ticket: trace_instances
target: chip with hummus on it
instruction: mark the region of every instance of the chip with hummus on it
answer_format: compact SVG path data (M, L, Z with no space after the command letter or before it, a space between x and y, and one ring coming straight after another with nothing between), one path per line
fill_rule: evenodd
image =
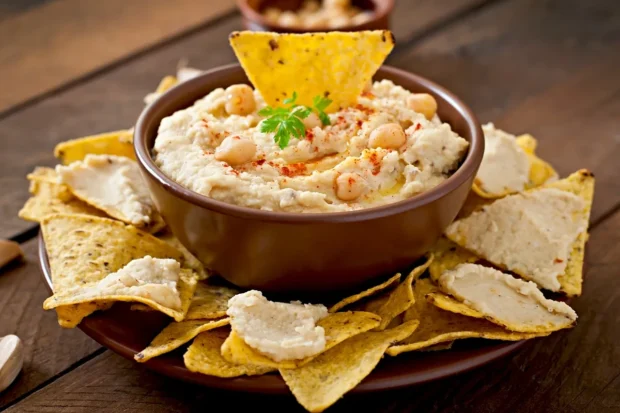
M161 331L151 342L147 348L134 355L134 359L139 362L145 362L153 358L170 352L180 347L195 338L199 334L217 328L225 326L229 324L229 320L226 318L218 320L186 320L179 322L172 322Z
M99 281L94 283L76 286L57 293L45 300L43 307L47 310L69 305L98 302L138 302L149 306L179 321L183 320L188 310L196 287L197 277L191 270L181 268L180 263L173 259L154 258L147 256L133 260L117 271L109 274Z
M371 373L383 357L387 348L408 337L414 332L418 325L418 321L409 321L395 328L378 332L366 332L352 337L320 355L307 364L296 369L281 369L280 374L299 403L310 412L322 412L340 399L343 395L356 386Z
M394 356L405 352L429 349L441 343L451 343L456 339L479 338L508 341L517 341L550 334L548 333L521 333L509 331L502 327L480 318L474 318L441 309L428 300L428 296L439 291L429 278L417 280L414 287L415 304L406 311L404 321L418 320L420 324L417 329L409 336L397 344L393 345L387 350L387 354Z
M185 267L192 269L198 274L199 280L206 280L210 275L210 271L203 265L201 261L196 258L171 232L164 230L157 234L157 237L171 245L182 253L185 258ZM221 316L225 316L225 311L227 307L227 301L224 305L224 312ZM210 317L201 317L204 318L212 318ZM231 296L227 298L233 297Z
M456 243L497 266L511 271L551 291L562 291L569 295L579 295L581 291L583 253L594 188L594 177L589 171L582 170L563 180L550 183L538 188L499 199L450 225L446 231L446 236Z
M53 214L44 218L40 224L50 265L54 294L62 294L77 287L96 284L107 276L119 270L133 260L148 256L163 258L169 258L179 261L183 261L183 255L177 250L166 243L134 227L112 219L76 214ZM110 305L97 300L98 302L57 307L59 322L63 327L75 327L83 318L97 309ZM71 311L70 315L64 314L65 310Z
M453 269L445 272L439 279L440 290L452 296L471 309L481 314L488 320L504 327L508 330L527 333L551 332L570 327L574 324L577 318L576 312L565 303L545 298L534 282L521 280L495 269L475 264L461 264ZM452 311L458 311L460 308L443 308Z
M462 263L475 263L481 260L480 258L461 247L448 239L442 236L431 249L430 253L433 254L434 260L430 263L429 270L430 277L435 283L445 271L453 268Z
M221 348L229 334L230 330L223 328L219 328L199 334L190 346L184 356L184 363L188 370L194 372L222 378L229 378L243 376L248 376L261 375L276 370L271 367L257 366L231 363L224 359L221 353Z
M133 147L133 129L127 129L90 136L62 142L57 145L54 150L54 154L64 165L83 160L89 154L105 154L110 155L123 156L131 159L135 159L135 155Z
M111 155L95 155L89 154L81 161L76 161L67 166L58 165L56 169L61 183L67 185L75 196L88 204L106 212L109 216L138 227L148 227L150 232L156 232L166 226L154 205L136 162L126 157Z

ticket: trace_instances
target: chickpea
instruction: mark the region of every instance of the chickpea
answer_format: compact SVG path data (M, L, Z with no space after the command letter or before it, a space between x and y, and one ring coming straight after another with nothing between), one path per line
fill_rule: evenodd
M406 136L402 127L396 123L387 123L379 126L371 132L369 139L368 146L372 148L397 149L406 143Z
M323 3L324 8L329 9L345 9L351 6L351 0L324 0Z
M419 113L423 114L430 121L436 113L437 109L437 103L434 97L429 94L423 93L417 93L419 94L414 94L408 97L406 102L408 107Z
M237 165L245 163L251 160L254 156L256 152L256 144L249 139L236 136L229 136L224 139L220 145L216 148L215 157L218 161L226 162L230 165Z
M351 201L356 199L363 194L363 193L367 188L367 183L358 173L343 173L336 178L336 196L343 201Z
M227 113L237 115L247 115L253 112L256 108L256 104L252 88L250 86L242 84L232 85L226 89L226 98L225 109Z
M282 12L278 19L277 23L282 26L289 27L295 27L300 25L300 20L298 16L294 13L290 11L286 11Z
M322 125L322 123L316 113L312 112L304 119L303 120L304 126L305 124L306 129L313 129L314 127L318 127Z

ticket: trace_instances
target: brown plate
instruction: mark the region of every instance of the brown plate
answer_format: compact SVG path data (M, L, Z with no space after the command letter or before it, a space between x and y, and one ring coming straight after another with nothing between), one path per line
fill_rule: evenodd
M457 341L451 350L434 352L415 352L392 357L387 356L371 374L351 392L359 393L398 388L427 382L470 370L512 353L523 345L525 341L507 343L486 340L470 339ZM89 336L102 345L126 358L133 360L135 354L145 348L170 320L167 316L157 312L131 311L127 303L117 303L109 310L95 313L87 317L80 323L79 328ZM185 368L182 357L185 347L168 354L150 360L143 365L166 376L210 387L238 391L277 394L290 393L280 376L276 374L228 379L193 373ZM51 292L51 272L43 238L40 233L39 238L39 260L45 282Z

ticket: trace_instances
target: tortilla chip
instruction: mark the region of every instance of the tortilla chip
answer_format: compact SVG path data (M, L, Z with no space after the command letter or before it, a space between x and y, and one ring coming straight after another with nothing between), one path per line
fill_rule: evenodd
M516 138L517 145L522 148L527 155L530 162L529 181L525 189L531 189L555 180L558 178L558 174L551 165L538 157L535 153L538 144L536 139L529 134L525 134Z
M139 362L145 362L152 358L172 351L195 338L199 334L203 332L227 325L229 324L229 319L225 318L220 320L211 321L201 320L196 320L176 322L172 322L159 333L151 342L148 347L135 355L134 359Z
M346 393L355 387L374 370L389 346L404 339L412 334L418 325L418 321L410 321L396 328L379 332L367 332L355 336L322 354L304 366L297 369L280 370L280 374L299 403L307 410L311 412L322 412L336 402Z
M185 319L189 320L212 319L226 316L226 312L228 307L228 300L235 295L240 293L240 291L224 286L210 284L209 281L203 281L198 283L196 290L192 299L191 304Z
M208 278L210 274L210 271L204 267L204 266L192 253L188 251L182 243L170 232L164 232L157 237L171 245L182 253L184 257L184 267L189 268L193 270L198 274L199 280L204 280Z
M444 237L441 237L433 247L431 250L434 258L429 267L430 278L435 281L438 280L442 273L453 268L462 263L474 263L480 260L480 258L459 246L455 243Z
M92 303L88 303L69 305L56 308L57 317L59 325L64 328L76 328L84 317L93 313L96 311L104 311L112 307L113 302L94 302Z
M394 37L390 31L335 32L323 33L289 34L243 31L230 34L230 43L246 74L256 89L260 92L266 103L272 106L280 106L284 99L293 97L293 92L298 93L296 103L312 107L314 96L325 96L333 101L327 110L332 111L355 104L362 91L394 47Z
M517 341L547 335L551 333L518 333L509 331L484 319L469 317L440 309L428 301L425 297L438 292L437 287L433 285L430 279L420 279L414 284L415 304L405 312L405 321L419 320L420 324L415 332L398 344L391 347L387 350L387 354L394 356L406 352L424 349L442 343L451 342L457 339L474 338L480 338L509 341Z
M385 329L395 317L404 312L414 303L413 284L426 270L433 261L432 254L424 264L413 269L403 282L390 292L363 303L355 308L357 310L371 312L382 318L379 326L375 329L380 331Z
M425 352L431 352L449 350L453 347L454 341L448 341L450 342L441 343L421 349L418 351Z
M162 78L156 90L156 93L160 93L161 94L165 92L175 86L178 82L175 76L170 76L170 75L163 78Z
M329 312L331 313L339 311L341 309L362 299L373 295L379 292L392 286L400 281L401 274L397 274L392 277L384 282L359 293L345 298L340 301L329 308Z
M444 310L463 315L468 317L479 318L485 318L483 314L450 296L441 292L431 292L426 295L427 301L440 308Z
M220 350L228 334L228 330L224 329L212 330L199 334L190 346L184 356L184 362L187 369L193 372L224 378L229 378L247 375L247 376L260 375L273 371L273 368L257 366L234 364L227 361L222 357Z
M87 154L104 154L124 156L135 160L135 155L133 147L133 129L127 130L120 130L76 139L62 142L55 147L54 154L65 166L75 161L83 160Z
M171 246L133 227L111 219L83 215L53 214L44 218L41 223L41 227L50 263L54 292L59 294L78 286L98 282L109 274L117 271L131 261L148 255L159 258L171 258L182 261L182 254ZM81 310L72 316L73 323L92 313L97 305L87 304L78 306ZM57 309L57 313L64 311Z
M343 312L333 313L318 321L317 325L324 328L326 341L324 352L347 339L358 334L368 331L378 326L380 320L378 316L374 314L366 312L350 312ZM228 361L239 364L245 364L283 369L293 369L308 363L319 354L298 360L285 360L278 362L272 360L246 344L240 336L233 330L222 346L222 356Z

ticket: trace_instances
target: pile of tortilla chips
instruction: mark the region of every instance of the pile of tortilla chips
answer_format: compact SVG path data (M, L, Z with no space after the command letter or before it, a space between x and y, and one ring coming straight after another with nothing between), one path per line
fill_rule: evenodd
M444 275L464 264L492 265L468 249L467 240L442 238L407 276L395 275L363 291L344 297L336 303L322 303L329 306L329 315L316 323L325 329L326 343L324 350L306 359L275 361L250 346L230 328L227 316L228 300L240 291L219 281L165 228L140 229L111 217L94 202L77 196L70 187L61 183L54 169L38 167L29 176L31 196L19 214L22 218L40 223L50 263L54 293L45 303L45 309L56 309L60 326L73 328L92 312L108 310L116 301L131 302L134 311L158 311L170 316L171 321L134 359L141 363L186 346L183 357L186 368L194 372L224 378L279 373L301 405L310 412L320 412L332 405L369 375L386 354L393 356L412 351L448 351L457 340L469 338L514 341L545 336L558 329L570 327L573 321L547 326L506 323L479 310L466 300L450 295L441 282ZM389 32L332 33L320 35L280 35L271 33L253 34L244 32L231 35L231 43L250 79L270 103L277 104L280 96L288 96L293 89L300 91L297 67L310 59L318 73L324 73L319 82L305 84L309 91L301 96L313 96L325 92L340 105L350 104L383 61L393 46L393 38ZM132 261L146 256L173 259L182 264L181 276L175 288L181 303L180 309L173 309L139 295L81 295L76 292L100 282ZM550 186L583 198L587 207L582 213L588 218L592 202L594 177L584 169L560 181L550 165L535 155L536 141L529 134L518 137L518 145L529 155L531 170L527 192ZM89 154L124 156L133 160L132 131L128 129L62 142L53 151L63 165L81 161ZM583 255L587 234L584 230L574 241L566 271L559 278L565 295L581 294ZM507 194L492 196L474 187L458 219L463 219ZM147 104L178 83L200 72L183 68L191 73L165 77L155 92L146 97ZM339 71L326 71L316 60L337 64ZM340 60L330 53L335 47L347 49ZM345 73L347 86L346 93L339 93ZM547 300L550 309L563 305ZM358 56L351 52L361 48L365 54ZM509 305L524 305L516 300Z

